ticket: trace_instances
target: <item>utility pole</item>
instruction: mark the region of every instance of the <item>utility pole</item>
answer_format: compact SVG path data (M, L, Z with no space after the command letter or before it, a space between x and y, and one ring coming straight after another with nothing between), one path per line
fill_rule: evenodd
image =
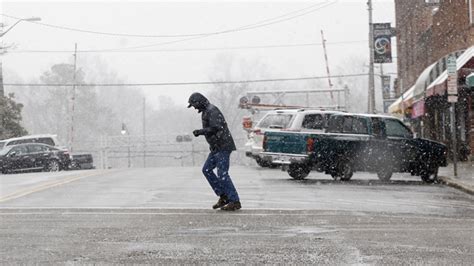
M370 52L369 57L370 62L369 63L369 77L368 100L368 113L374 113L375 111L375 92L374 69L374 44L373 40L374 38L373 34L372 9L373 11L372 4L372 0L368 0L367 5L368 5L369 17L369 48Z
M2 63L3 65L3 61L4 60L0 59L0 97L4 97L4 91L3 72L3 68ZM2 37L2 40L0 44L0 56L1 56L6 52L5 48L6 49ZM5 25L2 22L0 25L0 35L3 35Z
M327 75L328 77L329 89L331 89L332 91L333 85L331 81L329 66L327 53L326 46L326 41L323 34L323 30L321 30L322 45L323 45L324 54L326 66ZM330 95L332 100L333 100L333 94L331 91ZM338 104L339 106L339 103Z
M143 101L143 167L146 168L146 99L144 96Z
M402 117L402 121L405 121L405 108L404 99L405 101L404 97L403 84L403 80L401 77L400 81L401 101L401 107Z
M74 61L73 76L73 82L72 95L71 102L72 100L71 115L71 126L70 131L69 148L70 152L73 152L74 131L74 119L75 107L76 87L76 71L77 65L76 67L77 61L77 43L75 43Z

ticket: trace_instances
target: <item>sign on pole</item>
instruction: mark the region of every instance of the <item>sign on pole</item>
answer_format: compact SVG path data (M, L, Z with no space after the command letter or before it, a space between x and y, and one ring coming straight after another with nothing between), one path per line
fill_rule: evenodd
M382 76L381 79L382 79L382 83L383 99L387 99L391 98L390 91L391 76Z
M455 105L458 100L457 91L457 75L456 56L450 55L447 59L447 70L448 78L447 82L448 100L451 104L451 108L450 112L452 145L453 163L454 176L457 177L457 147L456 124L456 115L455 117L456 110Z
M391 105L397 100L395 99L384 99L383 102L384 109L384 113L389 113L389 110L388 110Z
M448 102L455 103L456 103L458 98L457 95L458 94L457 87L457 75L456 58L454 55L450 55L447 59L447 75L448 73L447 82Z
M391 41L392 33L391 23L374 23L373 25L374 59L374 63L392 63Z

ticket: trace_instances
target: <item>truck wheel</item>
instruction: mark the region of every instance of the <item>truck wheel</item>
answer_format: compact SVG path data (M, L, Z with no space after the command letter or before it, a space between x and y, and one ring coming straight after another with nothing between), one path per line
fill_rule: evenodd
M259 158L256 158L256 162L260 167L264 168L268 166L266 162Z
M334 180L340 179L342 181L349 181L352 177L354 172L352 163L347 159L342 159L337 162L337 164L335 168L331 174Z
M377 175L379 179L379 180L384 181L389 181L392 176L392 174L393 174L391 170L385 169L380 169L377 173Z
M310 172L310 168L306 165L302 164L290 164L288 170L288 174L293 178L296 180L301 180L308 176Z
M429 169L427 168L421 172L421 179L426 183L433 183L438 181L438 167L437 167L433 169Z
M353 175L353 167L352 163L348 160L341 160L339 164L339 169L341 181L349 181Z

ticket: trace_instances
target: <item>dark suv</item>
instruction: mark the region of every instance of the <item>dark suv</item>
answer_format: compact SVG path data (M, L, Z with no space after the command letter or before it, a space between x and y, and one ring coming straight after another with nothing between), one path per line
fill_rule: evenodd
M71 161L71 157L67 150L63 150L52 146L36 143L31 143L27 144L24 144L8 146L1 150L0 151L0 171L5 174L7 173L31 171L59 171L67 168Z

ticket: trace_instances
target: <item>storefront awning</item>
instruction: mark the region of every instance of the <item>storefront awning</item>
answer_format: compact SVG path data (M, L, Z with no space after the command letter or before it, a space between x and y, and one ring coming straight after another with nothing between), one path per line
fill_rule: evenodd
M432 70L437 64L437 61L426 68L424 70L419 76L415 83L414 96L416 100L423 98L425 90L427 87L429 83L430 73Z
M402 110L405 110L405 114L411 105L414 100L414 96L415 86L412 86L410 89L403 93L403 95L396 100L393 104L389 106L388 111L389 113L393 114L402 113Z
M427 87L426 94L427 97L435 95L444 95L447 87L446 81L447 79L447 70L445 70ZM474 46L472 46L462 53L457 59L456 63L457 67L457 71L458 71L467 63L474 57Z
M406 114L410 110L415 101L417 101L423 98L424 93L431 70L435 67L436 63L433 64L426 68L420 75L413 86L404 93L403 92L403 97L399 97L389 108L389 113L395 114L402 113L402 109L404 109ZM403 106L401 105L403 100Z

